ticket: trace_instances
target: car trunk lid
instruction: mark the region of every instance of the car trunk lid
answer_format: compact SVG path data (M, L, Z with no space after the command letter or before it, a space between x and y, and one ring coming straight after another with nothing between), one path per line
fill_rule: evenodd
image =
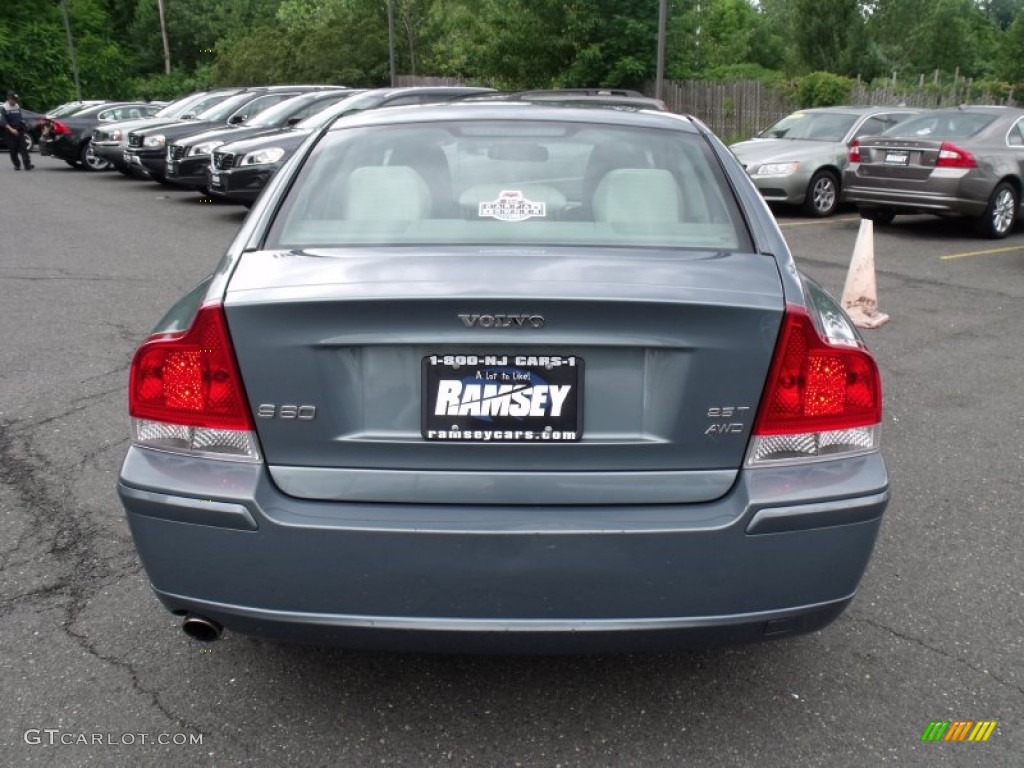
M699 251L463 248L450 251L375 249L245 253L232 277L224 303L230 331L264 454L275 478L289 493L310 498L346 498L348 494L379 500L452 500L483 488L513 490L525 478L558 477L561 491L519 498L552 500L586 476L599 488L627 478L636 491L644 476L664 473L661 487L635 497L658 501L703 500L724 494L742 463L785 305L775 260L766 255ZM379 488L382 476L406 491L386 493Z

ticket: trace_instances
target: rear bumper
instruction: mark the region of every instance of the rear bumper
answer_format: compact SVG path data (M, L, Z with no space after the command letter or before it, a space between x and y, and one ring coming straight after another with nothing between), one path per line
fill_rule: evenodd
M523 506L418 505L306 501L281 494L263 467L191 459L131 448L122 471L119 491L140 556L158 596L170 611L199 613L238 631L297 641L397 649L517 652L653 649L751 641L815 630L835 619L852 599L870 556L888 499L886 471L878 453L798 468L744 471L730 492L714 502L695 504Z
M885 209L906 214L927 213L949 216L961 216L974 217L981 216L987 208L994 182L983 182L961 175L950 174L945 177L913 182L904 182L900 185L875 183L871 179L858 176L855 170L845 173L842 200L859 206Z
M44 156L50 156L70 162L77 162L80 157L80 145L72 142L62 136L60 137L47 136L40 144L40 154Z

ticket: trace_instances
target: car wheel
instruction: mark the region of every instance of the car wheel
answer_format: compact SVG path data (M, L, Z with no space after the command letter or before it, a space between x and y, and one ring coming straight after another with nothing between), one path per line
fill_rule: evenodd
M82 147L80 154L81 164L84 169L91 171L102 171L110 169L112 165L109 161L96 155L92 146L91 140Z
M891 224L895 217L895 212L890 209L876 208L861 208L859 211L861 218L870 220L874 223L880 225L886 225Z
M808 187L803 207L806 214L815 217L823 217L832 216L839 204L839 182L837 176L830 171L820 170L813 175Z
M998 239L1006 237L1012 230L1016 221L1018 204L1018 195L1014 187L1006 182L1001 182L994 190L984 214L976 220L976 228L979 234L987 238Z

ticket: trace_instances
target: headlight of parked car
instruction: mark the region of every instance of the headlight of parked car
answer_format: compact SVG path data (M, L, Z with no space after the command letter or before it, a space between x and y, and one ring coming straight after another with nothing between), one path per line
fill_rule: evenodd
M269 164L277 162L285 155L285 149L278 147L271 147L265 149L257 150L246 154L242 160L241 165L250 165Z
M123 132L118 129L114 129L109 136L101 136L103 140L107 140L120 142L123 137Z
M211 155L214 149L224 143L220 141L209 141L192 146L188 151L188 156Z
M154 148L159 147L164 147L166 142L166 137L162 133L145 137L143 144L146 147Z
M799 162L788 162L786 163L770 163L760 166L754 174L758 176L784 176L793 174L799 169Z

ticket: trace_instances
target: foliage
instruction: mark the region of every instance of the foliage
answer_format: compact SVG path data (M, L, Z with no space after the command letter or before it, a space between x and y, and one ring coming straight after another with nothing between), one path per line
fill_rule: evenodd
M388 0L164 0L171 72L166 76L157 0L5 0L0 20L0 89L18 89L26 106L44 108L76 96L62 9L68 7L83 98L166 97L211 84L328 82L370 87L389 83ZM823 72L869 80L895 72L902 78L928 77L937 69L971 78L1024 85L1024 0L668 0L666 72L668 79L746 77L767 81ZM654 77L659 0L390 0L394 10L393 42L398 74L433 74L508 89L560 86L613 86L641 88ZM826 82L817 77L804 86L814 100L832 100L842 88L839 80Z
M820 107L841 105L848 103L850 94L855 84L855 80L826 72L814 72L799 79L796 84L795 94L797 100L802 107Z
M214 84L212 76L211 67L207 65L199 68L193 73L189 73L182 70L175 70L169 75L163 73L153 74L135 79L132 83L132 92L135 97L150 100L162 100L169 101L191 92L208 89Z

